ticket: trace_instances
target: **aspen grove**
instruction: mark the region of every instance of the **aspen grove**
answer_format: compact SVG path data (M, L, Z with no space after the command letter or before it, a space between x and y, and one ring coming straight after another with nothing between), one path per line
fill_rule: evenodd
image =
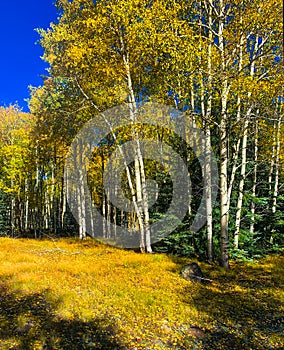
M88 183L94 204L105 219L97 228L106 239L116 240L116 225L140 231L139 248L141 252L161 251L186 256L197 255L211 262L218 259L223 267L229 268L229 258L258 256L268 252L277 251L283 247L284 218L283 123L284 103L283 80L283 3L279 0L216 0L151 0L98 0L57 0L58 20L47 29L39 29L40 44L44 50L43 58L49 65L48 72L40 87L31 87L29 105L30 113L22 113L20 106L0 107L0 235L13 237L76 236L87 238L86 210L80 187L76 192L81 201L78 210L79 221L74 219L67 201L67 191L64 179L64 164L71 143L84 124L110 108L127 105L130 117L130 124L111 131L101 144L95 146L88 167ZM163 215L171 200L173 187L169 172L157 161L143 158L141 141L145 136L170 144L187 164L192 184L192 193L186 216L175 230L156 244L151 241L150 225ZM199 167L196 155L188 144L168 128L155 128L136 120L138 106L146 105L151 100L184 113L189 124L203 130L204 168ZM103 187L103 172L112 152L123 143L130 140L135 142L137 152L133 164L127 165L121 176L121 183L127 198L131 199L135 210L131 212L115 207ZM205 225L194 233L190 228L205 192ZM160 191L155 203L151 205L147 179L154 179ZM211 150L216 158L218 171L212 171ZM153 114L149 118L155 122L159 116Z

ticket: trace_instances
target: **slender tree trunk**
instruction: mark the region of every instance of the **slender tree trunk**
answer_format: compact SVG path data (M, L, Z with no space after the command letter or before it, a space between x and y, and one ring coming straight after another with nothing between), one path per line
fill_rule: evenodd
M29 223L29 189L28 180L26 177L25 182L25 200L24 217L24 230L27 231L28 231Z
M241 137L238 137L238 138L235 144L232 148L234 150L232 156L233 161L232 162L232 168L229 185L228 192L229 204L230 202L231 196L237 170L239 153L241 142ZM238 69L238 74L242 73L243 67L243 51L245 43L245 36L243 30L243 19L241 14L239 26L240 34L239 58ZM241 122L242 102L241 104L242 100L240 93L238 93L237 100L237 106L236 125L239 125Z
M79 153L78 151L79 163L78 169L79 175L78 193L79 205L79 209L78 207L79 213L79 236L82 240L86 238L86 213L85 192L83 179L83 175L82 166L84 166L83 161L83 153L82 155L83 149L82 144L82 140L79 140Z
M103 219L102 226L103 234L103 238L107 238L107 234L106 219L105 221L106 217L106 196L103 190L102 199L102 213Z
M109 200L107 200L106 207L106 215L107 227L107 231L106 235L109 240L111 237L111 205ZM109 197L108 194L107 197Z
M205 140L205 173L204 178L206 194L206 207L207 229L207 245L208 259L209 263L213 263L213 229L212 206L212 181L211 158L211 135L210 128L207 128L205 132L206 137Z
M57 227L58 207L58 199L56 195L56 175L57 177L56 168L57 167L56 160L56 150L54 150L53 164L51 166L51 194L50 198L51 208L50 218L52 222L52 228L55 235L57 232Z
M256 196L257 176L257 172L258 166L257 161L258 163L258 121L256 121L255 128L254 147L254 162L253 179L252 194L251 211L251 216L252 214L250 225L250 234L252 235L254 234L255 216L255 200L254 200Z
M280 163L279 165L280 158L281 138L281 127L282 123L281 106L280 108L280 112L278 116L278 120L276 126L275 139L276 143L275 150L275 158L274 162L275 170L274 179L273 194L272 209L272 213L275 214L277 209L277 200L279 188L279 171ZM272 233L270 239L270 243L273 244L273 234L275 230L273 228Z
M44 200L43 215L43 220L44 228L47 230L49 227L49 221L52 208L51 209L51 204L50 197L48 191L48 186L46 186L45 191L43 191Z
M139 214L138 219L140 234L140 248L141 252L147 251L148 253L152 253L151 242L150 230L149 221L149 214L147 194L146 181L144 162L141 150L141 147L137 130L134 130L135 135L134 135L137 147L136 152L136 156L134 161L136 182L136 190ZM130 116L130 120L134 125L136 121L136 105L131 76L129 65L129 58L127 54L123 56L124 65L126 69L128 86L130 102L129 106Z
M224 54L225 46L223 32L225 18L224 17L225 6L224 5L223 0L220 0L219 5L220 7L218 31L219 47L221 54L222 85L221 100L221 119L219 128L220 140L220 224L221 230L220 253L220 264L225 268L229 268L229 238L228 234L229 214L228 180L228 145L229 141L228 128L227 103L229 91L228 79L226 75L225 52Z
M228 174L227 175L228 167L228 147L227 122L226 109L225 111L226 103L226 97L225 95L221 98L223 99L222 108L222 120L220 126L220 216L221 238L221 244L220 255L221 265L226 268L230 267L229 266L229 251L228 253L229 245L228 229L229 213L229 209L228 186L227 182Z
M239 244L239 238L241 219L241 213L243 201L243 196L245 180L246 172L247 147L248 132L248 128L249 122L247 118L244 123L244 133L242 141L242 152L241 157L242 155L241 173L240 174L241 178L239 184L239 191L237 204L236 211L235 230L234 237L234 244L235 248L238 248Z
M117 224L118 226L117 218L118 214L117 216L117 209L115 205L113 208L113 218L114 226L114 230L113 235L115 240L117 236ZM114 191L114 195L116 198L117 194L117 188L115 185ZM115 177L117 177L116 171L115 173ZM114 182L117 183L117 181ZM122 226L122 223L121 224Z
M104 189L102 191L102 215L103 219L102 222L102 226L103 238L107 238L107 234L106 229L107 231L106 222L106 195ZM102 173L103 175L105 170L104 161L105 161L103 153L103 151L101 155L101 161Z
M276 130L276 143L275 162L275 175L274 179L273 198L272 209L272 213L275 213L277 208L277 199L279 187L279 169L280 165L279 162L280 158L281 138L281 130L282 118L281 113L280 113L278 118Z
M11 195L11 220L10 218L11 224L11 235L14 239L15 235L16 223L15 204L15 197L13 193ZM11 179L11 187L13 190L14 184L13 179Z
M240 148L241 142L241 138L238 138L238 139L235 145L234 151L232 155L233 160L232 165L232 170L231 172L230 179L228 187L228 196L229 202L230 204L231 196L232 192L235 181L238 165L238 160Z
M64 220L66 212L66 206L67 198L66 193L68 185L67 183L66 185L66 189L64 186L64 178L62 175L61 180L61 210L60 225L61 229L64 229ZM67 172L67 169L66 170Z
M278 122L274 121L273 126L273 140L272 144L271 157L269 174L268 179L269 193L272 194L272 181L274 169L275 163L276 142L277 127L277 123Z
M148 194L146 184L146 178L145 174L144 161L139 147L138 146L139 156L139 162L141 174L142 193L143 197L142 199L143 203L144 219L145 228L144 226L145 234L145 244L146 252L148 253L152 253L151 240L151 235L149 222L150 218L149 215L148 198Z
M206 190L206 208L207 230L207 242L208 260L211 264L213 261L213 230L212 207L212 184L211 153L211 121L212 99L212 53L213 37L212 32L213 31L209 30L208 37L209 42L208 45L208 62L207 64L208 84L207 88L208 92L207 106L206 110L205 123L205 172L204 179ZM213 27L212 11L212 7L209 6L208 20L208 24L209 28Z
M235 248L239 248L239 238L241 219L241 214L243 203L243 197L245 181L246 173L247 153L248 131L249 121L252 108L251 106L248 106L248 109L246 113L244 123L242 143L241 166L241 177L239 185L239 191L237 205L235 225L234 244ZM255 43L250 71L250 76L253 77L255 73L255 61L258 49L258 35L256 35ZM244 43L241 39L241 49L240 47L241 56L242 58L242 47ZM247 96L249 101L252 93L248 92ZM242 66L239 66L240 70L242 69Z

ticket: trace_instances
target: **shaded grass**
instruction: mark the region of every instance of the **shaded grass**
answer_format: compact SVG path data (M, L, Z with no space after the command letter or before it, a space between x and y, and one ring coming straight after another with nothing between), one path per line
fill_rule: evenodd
M6 286L2 284L0 290L0 301L1 299L0 314L1 325L0 334L0 345L1 349L17 349L21 350L30 349L112 349L125 349L121 342L117 341L115 335L118 330L110 325L106 326L109 322L106 320L97 318L87 322L82 321L78 319L64 319L56 316L56 304L52 304L48 302L48 296L44 293L34 293L24 294L9 291Z
M283 284L284 261L283 257L271 257L262 260L257 264L234 265L229 273L225 274L217 268L210 268L207 272L214 278L215 276L215 282L209 287L200 286L199 290L194 295L194 304L197 309L209 315L210 319L207 336L203 339L204 349L218 349L222 348L229 349L283 349L284 345L284 311ZM188 300L186 296L190 291L190 287L186 286L184 293L184 302L192 303L192 299Z
M283 271L284 257L270 257L257 264L233 265L230 271L226 273L216 266L201 264L202 269L207 277L214 280L213 284L207 285L185 281L179 275L181 266L189 261L159 254L147 255L108 247L91 240L81 242L70 239L54 241L18 240L4 238L0 240L0 274L1 278L0 291L0 349L7 349L192 349L282 349L284 345L282 333L284 316Z

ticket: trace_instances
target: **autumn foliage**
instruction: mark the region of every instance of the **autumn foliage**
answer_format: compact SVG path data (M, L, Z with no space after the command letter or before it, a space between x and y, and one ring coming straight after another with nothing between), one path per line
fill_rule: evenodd
M192 260L157 254L151 255L143 255L102 245L92 240L81 242L73 239L65 240L17 240L2 238L0 242L1 275L0 294L0 339L1 349L122 349L126 350L143 349L255 349L282 349L284 344L283 333L283 255L264 259L258 263L233 264L230 272L225 272L216 266L201 264L204 275L214 281L210 284L204 284L187 281L180 276L181 267Z

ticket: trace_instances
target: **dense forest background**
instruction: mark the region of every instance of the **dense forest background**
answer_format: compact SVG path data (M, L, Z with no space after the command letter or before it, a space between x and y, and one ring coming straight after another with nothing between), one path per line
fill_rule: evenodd
M20 106L0 107L0 235L13 237L78 236L83 239L88 234L84 196L80 187L74 192L78 203L78 220L74 219L67 202L68 195L64 176L65 160L72 141L85 123L112 107L127 105L130 125L112 130L102 143L95 145L88 167L88 184L96 207L106 219L97 229L103 238L116 240L116 233L108 223L140 231L140 251L155 250L182 255L194 254L210 261L218 258L224 267L228 267L228 257L254 258L268 252L281 250L284 242L283 133L283 3L279 0L256 1L238 0L199 1L135 0L120 1L60 0L56 3L59 15L58 20L47 30L39 30L40 43L44 50L43 59L51 65L41 87L31 87L30 113L22 113ZM134 139L139 142L142 138L158 139L173 148L187 164L192 184L192 193L187 215L174 231L156 244L151 244L151 224L165 214L172 197L173 186L169 171L156 161L137 156L122 175L122 184L126 196L138 205L133 213L115 207L103 187L103 172L110 154L124 142ZM200 165L190 145L167 128L151 128L135 117L138 106L153 100L181 112L188 118L189 126L203 130L204 167ZM206 225L196 232L190 229L204 194L206 199L205 207ZM145 185L145 179L155 180L160 192L154 207L148 205L149 189ZM212 150L218 165L218 173L212 171ZM216 201L211 200L217 190ZM176 219L168 215L169 222ZM217 181L218 189L213 186Z

